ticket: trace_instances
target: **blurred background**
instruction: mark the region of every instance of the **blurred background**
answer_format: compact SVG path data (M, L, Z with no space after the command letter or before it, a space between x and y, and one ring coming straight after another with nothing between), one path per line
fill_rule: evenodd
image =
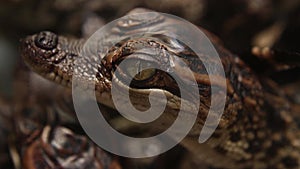
M176 15L204 28L217 35L229 50L238 55L258 73L267 67L261 66L255 58L251 55L251 49L253 46L264 47L268 47L290 53L300 53L300 0L187 0L89 0L0 0L0 6L0 105L0 112L6 117L12 118L9 110L17 90L13 85L17 75L21 69L20 64L22 62L19 51L19 40L24 37L41 31L48 30L60 34L70 36L81 37L87 22L96 21L104 24L122 16L132 9L139 7L151 9L160 12ZM280 84L284 90L288 92L291 98L296 104L300 104L299 67L294 69L277 72L270 74L270 77ZM5 132L13 132L5 127L7 120L0 120L0 127L3 132L3 137L6 137ZM10 157L6 155L0 161L5 166L12 166L6 163ZM5 145L10 143L0 143Z

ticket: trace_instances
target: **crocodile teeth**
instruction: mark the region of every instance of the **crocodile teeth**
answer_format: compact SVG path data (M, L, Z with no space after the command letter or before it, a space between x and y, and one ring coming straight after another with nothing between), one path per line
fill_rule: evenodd
M67 86L68 82L65 80L61 80L61 84L64 86Z
M57 83L61 83L61 79L62 81L61 77L57 76L55 78L55 82Z
M48 76L48 77L50 80L54 80L56 78L56 74L52 72L53 73L49 73Z
M63 76L63 74L62 70L59 69L57 72L57 73L59 76Z

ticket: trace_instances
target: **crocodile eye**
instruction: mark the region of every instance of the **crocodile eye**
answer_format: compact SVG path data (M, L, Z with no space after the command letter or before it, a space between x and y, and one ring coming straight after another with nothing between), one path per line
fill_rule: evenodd
M55 34L54 33L45 31L46 32L40 32L35 38L35 45L40 48L43 49L47 50L51 50L55 48L57 46L58 40L58 36Z
M156 70L155 68L151 68L152 63L150 62L143 61L139 60L131 59L128 61L126 61L126 72L127 76L128 76L134 79L132 80L138 81L142 81L147 80L154 76L156 72Z

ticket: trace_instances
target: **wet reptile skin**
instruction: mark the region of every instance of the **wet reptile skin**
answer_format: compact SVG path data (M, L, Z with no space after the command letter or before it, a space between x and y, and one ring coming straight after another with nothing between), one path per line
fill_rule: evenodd
M201 97L200 108L196 124L187 137L181 144L194 154L195 158L213 168L236 169L300 169L300 132L295 119L290 111L289 103L281 92L275 86L260 80L247 65L236 56L224 48L214 36L207 32L208 36L214 45L221 59L225 71L227 84L227 94L225 110L217 129L209 140L201 145L197 141L198 137L207 115L210 102L210 86L223 87L216 82L210 82L202 62L184 45L160 35L122 41L114 47L105 56L95 55L80 55L79 52L85 41L84 39L72 39L49 32L42 32L23 39L21 46L21 53L26 63L32 70L46 78L71 88L71 79L74 71L82 75L82 79L87 81L95 81L95 90L100 102L105 95L106 100L103 104L112 107L110 94L112 74L120 61L131 54L140 47L157 48L170 52L184 60L194 73ZM178 89L173 79L166 72L157 71L146 80L134 82L129 88L132 93L132 104L142 107L148 96L146 91L152 89L165 91L167 97L173 99L166 107L167 117L158 122L156 130L161 130L159 125L171 124L177 109L176 104L180 102ZM117 31L108 39L118 35L124 29L141 29L134 24L139 24L146 28L161 23L173 22L159 15L150 25L145 23L136 21L119 23ZM165 59L154 56L156 62L163 62L166 66L171 59L164 55ZM88 65L84 67L80 67L75 70L73 66L75 59ZM105 57L102 62L98 63L100 57ZM214 63L214 59L203 62ZM121 74L119 83L121 84L123 76ZM180 46L180 50L173 49L176 43L176 49ZM175 67L180 68L175 61ZM192 106L194 100L190 100Z

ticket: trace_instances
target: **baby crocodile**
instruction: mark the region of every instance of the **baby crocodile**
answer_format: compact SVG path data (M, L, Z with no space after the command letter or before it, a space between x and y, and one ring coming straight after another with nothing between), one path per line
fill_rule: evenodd
M206 164L212 168L237 169L300 169L300 132L295 119L290 111L289 103L277 87L261 80L244 62L223 47L220 42L215 36L200 28L204 31L215 47L219 55L225 71L226 78L226 89L227 93L225 109L217 129L209 140L202 144L197 143L197 139L206 119L211 99L211 87L225 88L217 82L210 82L202 61L185 45L171 38L160 35L137 38L128 38L120 42L110 49L107 54L99 53L82 54L80 51L85 43L85 39L72 39L46 31L24 38L21 43L21 53L28 66L37 73L46 78L64 86L71 87L72 77L74 73L81 75L83 81L87 83L91 81L95 84L95 90L99 102L113 108L112 99L110 94L114 70L119 69L118 64L125 58L129 57L142 47L149 48L157 48L173 54L182 59L193 72L198 85L200 97L200 107L195 126L181 144L187 148L201 164ZM161 90L173 101L166 105L165 117L157 122L153 132L159 132L174 121L176 113L180 104L180 92L174 79L169 76L167 72L154 69L147 69L135 75L146 57L142 57L137 60L133 59L128 64L126 70L121 70L119 75L116 76L121 87L124 80L131 76L133 80L129 86L124 86L130 89L132 104L142 109L148 106L147 98L150 91ZM145 18L119 21L111 36L107 36L107 40L120 36L124 30L136 31L140 29L154 27L158 24L168 24L173 21L159 14L149 22L144 22ZM169 55L162 55L163 59L148 53L138 53L152 57L155 62L166 65L172 61L176 68L180 69L182 65L171 59ZM82 62L84 66L75 67L75 62ZM215 63L212 59L203 62ZM189 100L192 106L194 100ZM98 61L103 58L102 62Z

